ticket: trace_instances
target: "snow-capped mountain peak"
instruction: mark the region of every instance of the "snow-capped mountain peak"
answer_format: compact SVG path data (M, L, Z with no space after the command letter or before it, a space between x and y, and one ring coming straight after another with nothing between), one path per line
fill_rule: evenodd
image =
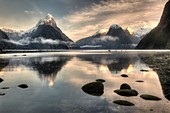
M44 25L49 25L55 28L56 26L57 28L57 26L56 22L54 18L51 14L47 14L47 16L39 21L37 25L35 26Z
M117 29L122 28L120 26L116 24L112 24L111 28L113 29Z

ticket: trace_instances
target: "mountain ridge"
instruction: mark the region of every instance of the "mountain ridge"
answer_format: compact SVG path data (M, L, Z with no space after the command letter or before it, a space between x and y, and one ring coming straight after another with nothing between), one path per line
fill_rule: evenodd
M163 13L160 20L159 24L146 35L139 43L136 48L137 49L170 49L170 31L169 33L170 29L170 14L169 16L170 9L170 1L168 1L165 6Z

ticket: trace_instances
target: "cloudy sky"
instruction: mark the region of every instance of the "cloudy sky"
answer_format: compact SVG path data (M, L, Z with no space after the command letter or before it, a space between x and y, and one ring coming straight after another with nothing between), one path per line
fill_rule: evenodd
M44 17L49 13L53 15L58 25L63 31L65 34L75 41L82 38L89 36L93 34L97 31L101 29L108 28L113 24L118 24L124 28L129 27L135 31L139 30L142 28L152 28L156 26L159 21L165 4L169 0L0 0L0 27L13 29L20 30L18 29L26 30L32 28L40 19Z

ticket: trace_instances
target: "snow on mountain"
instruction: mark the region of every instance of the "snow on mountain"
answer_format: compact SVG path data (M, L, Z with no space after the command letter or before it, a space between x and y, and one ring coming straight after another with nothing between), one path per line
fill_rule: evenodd
M137 30L136 30L134 34L135 36L141 39L142 38L151 31L151 28L141 28Z
M51 14L47 14L47 16L39 21L36 26L37 27L41 25L49 25L55 28L57 27L57 26L56 22L54 18Z
M102 35L106 35L108 31L108 29L101 29L97 31L94 35L94 36L97 35L101 36Z
M61 30L57 25L55 20L53 16L49 14L44 18L40 20L34 27L26 31L17 31L8 29L4 29L4 30L9 37L10 37L10 41L5 43L9 45L12 44L14 45L13 48L18 49L18 48L21 49L68 49L68 47L72 41L72 40L67 37Z
M95 49L93 48L100 49L130 49L134 48L136 44L140 41L139 38L135 37L134 34L133 30L129 28L125 29L124 29L120 26L116 24L114 24L108 29L102 29L98 31L93 35L89 37L82 39L78 41L74 44L73 43L73 48L75 48L80 49L78 48L85 49Z
M121 27L120 26L116 24L112 24L110 28L116 29L120 29Z
M20 40L25 32L22 30L19 31L10 29L2 28L2 29L7 35L10 39L16 41Z

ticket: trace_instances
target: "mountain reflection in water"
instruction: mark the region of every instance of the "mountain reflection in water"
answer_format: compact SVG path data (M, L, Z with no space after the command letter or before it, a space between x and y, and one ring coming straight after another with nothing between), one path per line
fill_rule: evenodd
M160 54L150 54L140 53L142 54L123 52L116 52L112 54L75 54L64 56L65 55L44 56L40 56L34 57L30 56L24 57L0 58L0 78L3 78L4 80L0 85L0 87L10 86L11 89L3 91L5 90L0 89L0 92L4 92L7 94L1 98L0 105L0 112L15 112L30 113L28 112L37 113L44 113L48 112L52 113L59 112L87 112L91 113L98 112L109 112L107 113L116 112L129 112L133 113L140 112L150 112L150 109L160 112L167 112L170 110L168 101L170 92L169 83L170 83L168 75L170 70L169 65L170 56L168 53ZM112 91L119 89L122 84L128 83L131 87L139 92L139 95L145 94L149 94L157 96L161 98L162 100L158 102L152 102L146 101L141 99L140 96L127 98L116 94ZM81 88L85 85L89 83L94 83L98 79L104 79L106 82L103 83L104 87L104 93L100 94L100 97L96 97L83 92ZM130 107L118 106L112 102L118 100L126 100L135 104L135 107ZM29 88L26 90L21 91L15 87L22 83L28 84ZM128 78L121 77L122 74L127 74ZM141 72L142 68L143 70L147 70L150 72ZM135 81L144 81L142 84ZM17 102L20 104L13 104Z

